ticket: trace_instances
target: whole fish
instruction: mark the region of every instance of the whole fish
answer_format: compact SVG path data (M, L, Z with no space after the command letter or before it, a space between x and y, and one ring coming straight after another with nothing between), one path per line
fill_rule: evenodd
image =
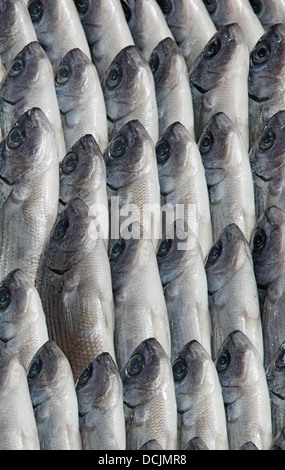
M251 243L252 255L256 280L259 290L259 295L261 306L264 349L264 367L266 368L272 359L280 345L284 341L285 335L285 322L283 313L285 297L285 272L284 254L285 246L284 242L285 216L284 212L279 207L271 206L264 213L257 222Z
M59 172L57 144L53 129L48 119L42 110L38 108L32 108L24 113L14 125L9 133L2 141L0 145L0 227L1 237L0 260L0 279L4 278L8 273L17 268L22 269L34 283L42 252L57 215L59 191Z
M109 67L105 77L101 82L106 106L107 116L109 123L109 137L111 138L128 122L132 120L139 120L153 140L154 144L158 141L159 131L158 109L156 100L155 85L153 75L148 63L137 47L132 45L126 47L119 52L114 59Z
M284 164L285 144L285 111L281 110L272 116L262 130L251 148L249 155L253 180L254 184L255 200L256 218L259 219L267 208L273 205L277 206L285 210L284 198L285 186L285 168Z
M119 52L126 47L130 45L134 45L134 41L127 23L122 5L120 0L90 0L86 1L78 0L74 0L85 34L87 40L90 48L92 60L95 65L99 75L100 79L104 78L110 65Z
M210 450L228 450L228 442L225 413L221 387L219 383L218 375L213 361L203 346L196 340L192 340L183 347L172 364L177 405L178 419L178 448L184 450L190 440L198 436Z
M51 62L54 72L57 70L61 60L69 51L75 48L81 49L91 61L91 55L89 46L75 5L73 0L54 0L51 2L48 0L29 0L27 6L37 39L44 48Z
M39 295L33 283L23 271L19 269L15 269L4 278L0 284L0 308L1 312L0 325L0 339L4 344L8 348L16 355L19 361L26 371L33 356L38 350L48 339L48 335L45 316Z
M209 15L202 0L157 0L165 16L166 21L172 33L174 38L180 49L185 59L189 73L190 72L195 61L207 43L216 32L216 28Z
M251 169L249 161L247 148L239 131L230 118L224 113L220 112L212 116L203 131L198 144L204 167L208 189L213 237L216 240L224 228L231 223L235 223L242 231L249 242L256 222L255 208L254 189Z
M65 141L67 152L82 137L87 134L93 135L102 153L108 143L108 128L105 103L104 98L97 71L94 65L82 50L77 48L68 51L61 61L55 75L55 87L58 104L61 115Z
M174 360L185 344L194 339L200 343L211 357L211 322L208 305L208 294L206 273L204 267L204 261L200 245L198 239L188 226L183 219L177 219L170 227L160 244L157 253L157 259L161 280L163 286L169 321L171 337L171 358Z
M170 125L161 136L156 146L156 152L158 171L160 189L162 197L162 204L175 212L175 218L184 218L190 228L198 238L202 250L203 258L206 257L213 243L210 207L205 172L198 146L185 127L181 123L177 122Z
M266 375L269 392L270 396L271 404L272 430L274 439L279 433L285 425L285 340L280 346L274 355L271 361L266 369Z
M76 389L78 403L79 423L83 450L122 450L126 449L125 422L124 416L123 397L123 391L122 382L117 367L109 353L102 353L95 358L80 376L77 382Z
M123 230L121 238L114 242L110 250L110 261L112 277L112 283L115 307L115 345L116 357L119 370L122 368L136 347L144 340L151 337L156 338L169 357L171 348L169 324L167 313L167 309L157 263L155 249L152 242L148 238L143 228L138 222L134 222L130 226ZM140 445L147 441L145 439Z
M229 334L222 345L215 362L220 382L222 387L222 391L226 414L229 445L229 450L237 450L244 444L250 440L260 450L268 450L272 441L272 431L271 420L270 401L265 372L260 356L253 344L245 334L237 330Z
M281 23L277 23L269 28L261 37L251 52L250 57L250 63L248 79L249 107L249 142L251 147L257 138L261 130L274 114L285 109L285 95L284 90L285 66L285 24Z
M285 450L285 427L283 427L283 428L276 437L273 441L271 446L269 450Z
M279 22L285 23L285 0L249 0L250 3L255 13L259 19L265 30L267 30L271 26Z
M1 402L0 425L0 450L40 450L39 439L38 432L34 415L25 369L20 363L15 354L9 348L0 347L0 398Z
M263 27L253 10L249 0L209 0L203 0L204 3L213 22L218 30L225 25L233 23L238 23L243 32L250 51L256 43L264 33Z
M70 365L66 357L56 343L52 341L47 341L35 354L31 361L27 375L28 384L36 422L38 431L40 447L41 450L80 450L82 449L79 427L78 410L78 406L73 377Z
M29 109L36 107L40 108L46 115L53 127L58 145L59 159L63 158L66 152L65 142L58 103L54 85L54 75L50 61L43 48L36 40L28 44L16 55L6 73L0 87L0 122L3 136L7 134L13 125L20 117L25 112Z
M186 128L193 138L195 138L194 131L194 116L192 98L187 68L184 58L180 50L175 41L171 38L167 37L158 43L153 50L149 59L149 64L154 76L155 87L158 110L159 126L159 136L163 133L168 126L178 121Z
M114 335L114 306L111 282L111 276L108 255L95 218L89 214L89 207L81 200L77 198L70 201L65 208L59 215L53 227L43 255L38 274L36 283L46 315L49 334L49 338L57 343L69 361L74 375L75 382L95 356L104 352L109 352L115 361L113 333Z
M249 50L241 29L236 23L224 26L212 37L196 60L190 75L190 82L193 100L195 129L195 136L198 141L203 130L210 119L213 115L219 112L223 112L231 119L238 129L243 137L246 147L248 148L249 137L248 122L248 84L249 62Z
M127 450L136 450L140 449L142 445L150 440L155 439L161 446L165 450L175 450L177 447L177 416L174 385L170 361L168 356L158 341L153 338L148 338L143 341L133 352L120 372L123 385L123 396L125 407L126 433L127 445Z
M233 331L238 330L242 331L252 342L260 355L261 361L263 360L263 339L257 287L250 247L243 234L236 224L229 224L221 233L210 251L205 267L207 278L209 298L209 307L212 323L212 355L214 359L227 336Z

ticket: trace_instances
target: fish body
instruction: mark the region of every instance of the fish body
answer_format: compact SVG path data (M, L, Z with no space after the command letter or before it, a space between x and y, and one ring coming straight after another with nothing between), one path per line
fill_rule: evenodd
M285 425L285 408L284 404L285 396L284 389L285 391L285 342L283 342L275 353L266 369L266 375L269 392L270 396L271 406L272 428L273 436L274 439L280 432Z

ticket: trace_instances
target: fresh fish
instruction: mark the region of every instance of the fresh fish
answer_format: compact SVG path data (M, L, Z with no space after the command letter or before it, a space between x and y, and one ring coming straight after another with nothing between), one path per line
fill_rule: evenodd
M211 354L211 322L208 305L208 299L207 280L204 265L204 261L200 245L197 238L188 226L183 219L178 219L171 226L161 242L157 252L157 259L161 280L163 286L169 321L171 337L171 358L174 360L185 344L194 339L196 339L205 349L210 356Z
M285 167L284 163L285 147L285 109L273 115L264 127L251 148L249 155L254 184L256 216L258 220L267 208L273 205L277 206L285 210L284 196L285 190Z
M26 371L33 356L38 350L48 339L48 335L45 316L39 295L33 283L23 271L19 269L15 269L4 278L0 284L0 308L1 312L0 323L0 338L4 345L12 351L17 357L19 361Z
M148 63L136 46L127 46L118 53L112 62L102 82L102 87L106 106L107 116L109 123L109 135L111 138L128 122L132 120L139 120L153 140L154 144L158 141L159 131L158 109L156 99L155 85L153 75Z
M251 441L249 441L245 443L237 450L242 450L246 451L251 450L259 450L255 444Z
M156 248L161 237L162 228L161 223L160 191L155 150L153 142L150 136L139 120L133 120L126 123L114 136L104 153L104 158L106 166L106 174L107 190L110 203L111 223L111 230L110 239L117 239L120 234L119 230L130 223L129 211L131 211L132 221L137 221L142 223L154 245ZM119 228L116 230L114 213L117 207L119 211Z
M279 22L285 23L285 0L249 0L250 3L255 13L259 19L265 30L267 30L271 26Z
M57 215L59 191L59 176L58 153L55 135L49 120L40 108L32 108L23 114L0 144L0 229L1 237L0 260L0 279L2 279L14 269L21 268L30 278L34 283L41 254Z
M267 385L265 372L261 360L260 355L248 337L242 332L237 330L230 333L223 343L215 361L222 390L226 413L228 437L230 450L237 450L244 444L250 440L260 450L268 450L272 441L272 433L270 403L269 393Z
M29 109L36 107L40 108L46 115L53 127L58 145L59 159L63 158L66 152L65 142L59 109L54 84L54 75L51 64L45 52L42 47L36 40L26 45L15 57L6 73L3 81L0 87L0 122L3 136L7 134L13 125L21 116L25 112Z
M140 449L139 450L149 451L150 449L151 451L158 450L163 451L163 449L159 443L158 443L156 439L150 439L149 441L142 445Z
M109 353L102 353L94 359L81 375L77 382L76 389L79 413L79 423L83 450L122 450L126 449L125 422L124 416L123 397L123 391L122 382L117 367Z
M198 436L210 450L228 450L228 441L224 406L221 388L219 382L218 375L213 361L203 346L197 340L192 340L183 347L172 364L177 405L178 419L178 448L184 450L190 440Z
M135 222L122 231L122 237L114 242L110 250L110 260L115 308L115 347L117 363L120 371L136 347L147 338L155 337L170 358L170 334L167 310L158 268L154 246L139 222ZM145 439L140 445L147 441Z
M26 373L24 368L20 363L15 354L9 348L0 347L0 398L1 402L0 425L0 450L40 450L38 433L28 386Z
M159 42L168 37L174 39L171 31L167 24L166 20L158 3L156 0L121 0L122 6L124 10L126 19L135 44L148 61L153 50L158 44Z
M249 50L240 27L235 23L224 26L212 37L196 60L190 75L190 82L193 100L195 129L195 136L198 141L203 130L213 115L217 113L222 112L230 118L238 129L243 137L246 147L248 148L249 137L248 122L248 84L249 62Z
M119 52L127 46L134 45L134 41L130 32L120 0L74 0L90 49L92 60L95 65L99 75L100 79L104 78L110 65Z
M208 447L200 437L194 437L188 442L184 449L185 450L209 450L209 448Z
M35 354L31 361L27 376L28 384L32 402L38 431L40 446L40 450L81 450L82 448L79 428L78 411L78 406L73 377L69 362L61 350L55 342L51 341L47 341Z
M179 48L174 40L168 37L159 42L153 50L149 60L149 64L154 76L155 87L158 110L159 126L159 136L163 133L168 126L178 121L186 128L193 138L195 138L194 131L194 116L192 98L187 68L184 58Z
M283 428L273 441L273 442L269 450L285 450L285 427L283 427Z
M190 72L196 59L208 42L216 32L216 28L209 15L202 0L157 0L165 16L166 21L185 59L189 73Z
M114 335L114 305L112 292L110 268L107 253L96 219L90 215L88 206L81 200L77 198L70 201L63 211L59 215L52 230L43 255L36 283L46 315L49 334L49 338L57 343L69 361L74 375L75 382L94 358L103 352L109 352L115 361L113 333Z
M260 355L261 361L263 360L263 342L262 329L256 281L250 247L243 234L236 224L229 224L221 233L210 251L205 267L207 276L209 299L209 306L212 323L212 357L215 359L219 350L226 338L232 331L239 330L243 332L252 342Z
M271 205L264 213L257 222L255 230L252 239L251 247L256 281L259 288L259 296L261 305L264 348L264 367L266 368L272 359L280 345L284 341L285 335L285 320L283 315L285 296L285 276L284 272L285 268L284 257L285 243L284 245L285 217L284 212L279 208Z
M225 25L233 23L237 23L243 31L246 41L250 50L254 47L256 43L264 33L263 27L258 18L255 14L252 8L249 0L203 0L204 3L213 22L218 30Z
M271 403L271 409L272 425L273 437L274 439L277 435L285 425L285 340L280 346L273 357L266 370L266 374Z
M174 385L170 361L168 356L157 340L153 338L148 338L141 343L133 352L121 371L121 375L123 386L123 396L125 407L126 433L127 445L127 450L136 450L140 449L142 445L150 440L155 439L161 446L165 450L175 450L177 447L177 416Z
M205 172L198 147L195 141L181 123L177 122L169 126L160 138L156 146L156 154L158 165L158 172L160 188L163 204L170 209L174 210L176 218L184 218L190 228L198 238L202 250L203 258L206 257L213 243L211 218L209 200Z
M235 223L242 231L249 242L256 222L255 208L254 189L252 174L246 146L240 132L230 118L225 114L221 112L212 116L203 131L198 144L204 167L208 188L213 237L216 240L224 228L231 223Z
M250 55L250 63L248 80L249 106L249 144L250 148L257 138L261 130L274 114L285 109L285 95L284 90L285 68L285 24L277 23L269 28L257 42Z
M58 69L61 60L69 51L75 48L81 49L91 61L91 55L89 46L75 5L73 0L53 0L51 3L50 0L29 0L27 7L36 35L37 39L45 50L51 62L54 72Z
M67 152L83 136L87 134L93 135L102 153L108 143L108 128L105 103L101 86L97 71L94 65L82 50L77 48L68 51L61 61L55 75L55 87L58 104L61 115Z

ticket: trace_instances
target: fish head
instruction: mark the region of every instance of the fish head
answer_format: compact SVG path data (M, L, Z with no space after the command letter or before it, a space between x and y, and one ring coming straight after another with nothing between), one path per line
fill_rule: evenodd
M167 23L178 45L184 41L187 37L188 33L185 18L189 19L195 16L196 11L199 6L197 6L196 1L190 3L183 0L156 0L161 9Z
M271 400L276 403L276 401L283 400L285 399L285 340L280 346L272 358L266 369L266 377L269 391L271 394Z
M49 44L51 40L52 32L56 30L58 25L60 21L64 21L66 15L65 2L54 0L52 3L48 0L29 0L27 6L29 14L38 38L39 42L43 43L45 46Z
M229 0L226 2L219 0L203 0L204 5L212 20L215 24L218 30L222 25L229 23L228 19L232 17L238 7L239 9L240 0Z
M187 74L187 70L185 60L175 40L170 37L166 37L165 39L161 40L153 50L148 62L154 78L157 98L160 100L167 97L171 91L177 87L181 81L181 77L183 74Z
M262 24L266 31L272 24L276 24L282 17L282 10L284 7L284 0L272 0L269 2L266 0L248 0L254 12L257 16Z
M90 45L92 45L98 41L104 34L107 30L110 24L109 19L114 13L114 9L113 4L117 2L108 2L108 7L106 8L106 0L74 0L75 5L80 18L82 24L84 28L86 36Z

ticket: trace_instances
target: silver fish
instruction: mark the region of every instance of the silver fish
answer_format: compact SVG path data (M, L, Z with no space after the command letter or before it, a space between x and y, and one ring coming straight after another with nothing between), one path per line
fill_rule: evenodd
M57 215L59 191L59 176L58 153L54 131L48 119L41 109L33 108L25 113L15 124L9 133L0 145L0 223L1 239L0 262L0 279L4 278L8 273L17 268L22 269L34 283L39 263L41 254Z
M163 451L163 449L156 439L150 439L149 441L142 445L140 449L139 450L147 451L151 450L151 451L155 450L159 450Z
M249 0L250 3L255 13L259 19L265 30L267 30L271 26L279 22L285 23L285 0Z
M164 450L175 450L177 447L177 416L174 385L170 361L168 356L157 340L153 338L148 338L140 344L133 352L121 371L121 375L123 386L123 396L125 407L127 449L132 450L136 450L140 449L142 445L152 439L156 440Z
M78 402L79 417L79 421L82 445L84 450L122 450L126 449L126 441L122 382L117 367L109 353L102 353L95 358L80 376L76 385L76 390Z
M274 355L272 359L266 369L266 375L269 392L270 396L271 404L272 430L274 439L279 433L285 425L285 340L280 346Z
M241 29L236 23L224 26L212 37L196 60L190 75L190 82L193 100L195 129L195 136L198 141L203 130L211 117L218 112L222 112L228 116L236 126L243 137L246 147L248 148L249 137L248 122L248 84L249 62L249 50Z
M283 428L276 437L273 441L271 446L269 450L285 450L285 427L283 427Z
M221 384L226 413L229 444L229 450L237 450L244 444L249 441L253 442L259 450L268 450L272 441L272 434L270 401L265 372L261 359L259 354L247 336L240 331L232 331L225 340L218 354L215 362L219 378Z
M209 448L208 447L200 437L195 437L191 439L190 440L185 447L184 450L209 450Z
M78 409L78 405L71 367L66 357L56 343L52 341L47 341L35 354L30 363L27 375L28 384L38 431L40 447L41 450L81 450L82 448L79 428Z
M189 441L197 436L203 441L210 450L228 450L228 442L226 420L222 392L214 362L200 343L196 340L192 340L183 347L172 364L177 405L178 419L178 449L185 449Z

